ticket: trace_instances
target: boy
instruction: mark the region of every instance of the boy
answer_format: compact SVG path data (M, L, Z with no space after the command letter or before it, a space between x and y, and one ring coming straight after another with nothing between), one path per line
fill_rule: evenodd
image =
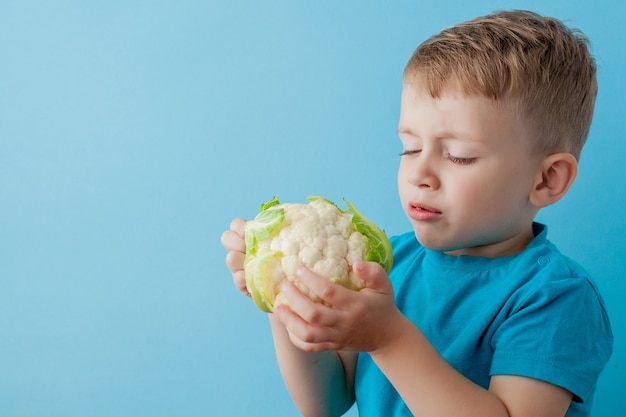
M414 231L391 239L396 260L389 276L375 263L357 262L353 269L368 284L357 293L335 285L305 269L298 272L300 281L328 303L317 305L288 283L281 289L289 304L278 307L270 319L278 360L286 384L299 410L306 416L342 415L356 400L360 416L588 416L596 382L612 351L612 334L603 302L583 268L561 254L547 239L547 228L533 221L539 209L559 201L575 179L579 154L589 131L597 89L595 67L582 34L568 30L562 23L527 11L501 12L452 27L420 45L407 64L403 79L399 132L403 148L398 175L399 197ZM242 267L245 250L242 219L236 219L221 237L236 286L246 294Z

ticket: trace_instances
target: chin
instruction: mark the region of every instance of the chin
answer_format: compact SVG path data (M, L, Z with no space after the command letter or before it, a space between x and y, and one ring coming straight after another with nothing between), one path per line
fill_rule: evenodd
M416 231L416 238L419 243L423 246L431 250L435 251L439 251L443 252L451 250L455 250L454 248L450 248L450 246L444 244L444 242L437 241L437 239L430 238L427 236L420 236Z
M422 246L428 249L435 251L449 253L466 250L472 247L472 245L462 244L458 242L442 241L440 236L434 236L426 234L419 234L416 230L415 234L418 241Z

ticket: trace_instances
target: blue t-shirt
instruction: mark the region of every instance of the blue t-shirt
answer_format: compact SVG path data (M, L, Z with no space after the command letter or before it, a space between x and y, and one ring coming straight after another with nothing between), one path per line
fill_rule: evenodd
M451 366L476 384L488 389L491 375L516 375L539 379L564 388L575 395L566 417L589 416L597 379L612 353L613 338L604 303L595 286L583 268L563 255L547 239L547 227L535 223L535 239L519 254L497 258L450 256L420 246L413 232L391 238L395 259L390 276L394 289L397 306L424 334ZM367 353L360 353L357 364L355 390L360 417L387 417L412 415L398 394Z

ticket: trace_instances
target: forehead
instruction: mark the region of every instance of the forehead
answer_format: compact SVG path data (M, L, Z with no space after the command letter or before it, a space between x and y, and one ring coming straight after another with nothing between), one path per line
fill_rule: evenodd
M428 90L419 84L405 83L403 87L399 122L398 129L400 133L409 132L413 135L421 138L454 139L477 141L502 145L510 140L529 144L528 132L517 113L515 104L508 101L497 100L478 95L468 95L454 85L450 85L443 89L438 97L433 97Z
M519 106L516 99L512 97L504 97L496 99L485 96L479 93L471 93L459 83L454 80L448 81L435 95L427 84L414 78L409 81L405 79L402 90L401 99L401 111L411 109L414 111L419 110L430 110L444 112L466 112L474 113L483 111L489 114L497 113L502 115L506 114L520 120Z
M473 114L475 118L481 113L490 114L501 111L501 106L497 101L478 95L467 95L460 89L453 85L448 86L435 96L431 94L429 90L419 83L404 83L401 96L401 118L411 117L415 116L424 117L431 115L438 114L443 116L447 115L458 118L464 114L468 115Z

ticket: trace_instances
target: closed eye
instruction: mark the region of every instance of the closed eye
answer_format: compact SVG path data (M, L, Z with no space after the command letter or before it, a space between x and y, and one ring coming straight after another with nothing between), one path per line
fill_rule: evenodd
M400 156L415 155L421 153L421 150L404 150L400 155Z
M477 158L468 158L456 157L452 155L448 155L448 159L455 164L462 165L469 165L475 163L477 160Z

